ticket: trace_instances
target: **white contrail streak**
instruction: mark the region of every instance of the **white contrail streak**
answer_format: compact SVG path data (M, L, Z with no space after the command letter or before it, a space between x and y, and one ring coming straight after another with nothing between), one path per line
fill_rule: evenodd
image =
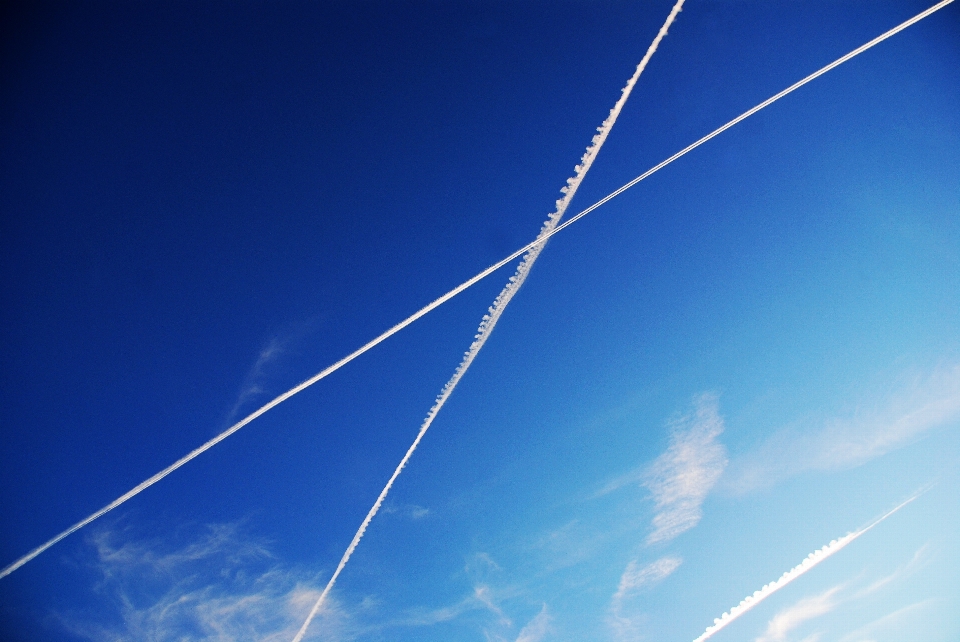
M68 536L130 499L233 434L258 417L334 372L514 260L544 244L549 238L699 146L800 87L946 6L955 0L944 0L824 67L744 113L665 160L553 229L550 233L542 235L443 295L361 347L304 382L279 396L168 467L140 484L109 504L23 556L0 571L0 578L5 577Z
M811 553L798 565L786 572L777 580L764 586L743 600L729 611L714 620L714 624L708 627L694 642L703 642L747 612L771 595L810 570L829 557L835 554L909 503L915 500L921 493L917 493L876 520L866 527L848 534Z
M292 642L300 642L362 537L367 527L380 508L389 491L438 414L490 336L507 306L523 284L535 262L545 246L545 241L554 231L608 136L638 79L682 8L684 0L678 0L629 80L622 90L621 95L600 127L575 169L575 173L561 190L562 196L556 203L556 208L543 225L537 238L538 244L530 249L482 319L474 339L452 376L446 383L427 414L413 443L407 451L366 516L343 555L336 569Z

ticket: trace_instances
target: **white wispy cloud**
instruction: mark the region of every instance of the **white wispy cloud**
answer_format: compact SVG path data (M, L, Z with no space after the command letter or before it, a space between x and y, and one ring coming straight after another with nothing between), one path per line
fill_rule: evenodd
M845 606L848 610L852 605L903 579L911 574L928 559L927 546L923 545L907 561L896 568L893 572L871 582L864 587L851 592L845 597L847 583L829 588L821 593L801 599L794 604L778 612L768 623L765 631L755 642L785 642L793 632L807 622ZM803 638L801 642L815 641L822 636L822 632L815 632Z
M630 560L622 574L616 591L611 598L607 621L616 640L637 640L643 635L640 629L644 617L635 604L630 606L631 598L635 598L645 589L651 588L673 573L683 563L680 557L667 556L642 566L637 560Z
M422 519L430 514L430 509L414 504L406 504L408 505L398 506L392 505L383 507L383 513L400 515L407 518L414 520Z
M476 575L485 574L492 571L502 571L502 567L497 563L489 553L481 551L476 551L469 556L464 566L464 572Z
M903 376L898 386L878 399L861 405L846 417L830 419L818 427L804 427L785 429L776 432L753 451L733 461L725 483L735 492L741 493L770 485L808 470L828 471L852 468L913 442L935 429L960 422L960 364L938 368L926 375Z
M538 538L533 547L546 556L545 571L550 572L579 565L598 555L604 547L615 541L626 531L630 530L629 525L623 526L622 521L612 528L600 528L590 520L581 520L575 518L558 527L551 529Z
M242 536L237 525L214 525L188 543L175 548L158 541L128 541L117 545L118 533L101 531L90 539L95 551L94 567L99 577L95 589L104 605L114 605L116 610L99 613L97 621L92 614L62 613L55 618L71 634L95 642L114 642L118 640L150 640L154 642L174 642L256 640L276 642L289 640L320 592L310 577L279 565L264 544ZM322 612L326 634L316 640L348 640L353 638L351 619L337 602L330 601Z
M872 594L897 581L909 576L929 560L928 551L928 545L924 545L918 549L908 561L897 568L891 573L873 582L858 592L854 597L859 598Z
M903 631L903 627L912 622L923 622L923 612L934 603L936 599L929 599L914 603L891 612L841 637L838 642L875 642L879 636L886 634L896 634L897 630Z
M514 628L514 621L506 612L503 603L509 603L524 594L524 590L516 585L502 585L503 569L488 552L476 551L467 556L463 569L472 587L469 593L454 603L447 606L430 609L417 608L409 611L402 617L380 627L387 628L395 626L421 626L454 620L465 614L483 611L487 616L481 620L483 631L488 639L506 642L514 636L508 634Z
M245 377L236 401L227 416L227 421L232 420L246 403L264 392L263 383L264 372L267 365L283 354L284 350L284 341L277 337L273 337L260 351L257 358Z
M549 632L551 626L552 618L548 611L546 604L543 604L541 611L535 616L522 628L517 637L515 642L541 642Z
M617 589L612 598L613 602L618 605L630 594L640 588L651 586L660 582L674 572L682 563L682 558L669 556L657 560L646 565L639 565L636 559L630 561L621 576Z
M714 623L707 628L694 642L703 642L755 607L770 596L812 569L831 556L835 554L914 500L920 496L920 492L897 506L867 526L836 540L810 554L798 565L783 574L777 580L766 585L745 598L736 606L714 619Z
M653 519L654 530L647 537L648 544L668 541L696 525L702 517L701 504L718 481L727 463L726 450L718 440L725 426L718 412L718 397L708 392L696 398L692 412L670 422L670 444L666 452L656 459L645 474L643 483L650 491L656 505L657 512Z
M287 642L296 632L321 592L315 576L280 564L266 543L248 535L238 524L213 524L199 529L180 528L174 538L135 540L125 530L99 531L88 538L94 558L90 565L96 576L94 590L104 608L96 613L65 612L53 617L65 631L92 642L115 642L119 640L149 640L153 642L245 642L249 640ZM329 595L318 615L321 624L304 639L337 642L381 637L396 629L427 628L469 616L483 627L507 633L516 626L501 604L517 597L517 589L497 587L482 579L474 579L467 593L454 602L433 608L417 607L393 611L372 594L350 603ZM478 553L469 559L468 575L484 576L500 570L488 554ZM532 641L549 623L550 615L544 610L542 616L533 618L520 633ZM515 632L504 640L514 640Z
M494 593L489 586L480 584L474 587L474 600L483 606L492 613L498 616L500 623L506 626L512 626L512 622L510 618L505 615L503 611L497 603Z
M416 608L409 610L401 616L388 619L378 623L367 625L366 631L376 631L394 628L431 626L435 624L452 621L467 613L485 611L495 618L495 623L500 626L509 627L514 623L506 615L498 603L501 596L488 585L483 583L477 583L472 588L471 592L454 603L434 608Z
M775 614L768 623L765 632L756 638L756 642L784 642L791 637L791 633L809 621L831 612L846 604L847 609L852 604L860 601L909 575L922 565L927 558L927 546L923 545L907 561L896 568L893 572L871 582L864 587L851 592L845 597L847 583L832 587L816 595L805 597ZM801 642L813 641L819 639L823 633L815 632L803 638Z
M645 477L645 470L642 468L637 468L612 479L604 484L600 489L588 496L588 499L597 499L626 487L643 482Z
M809 620L831 612L837 605L836 595L841 587L835 586L817 595L804 598L791 606L779 612L770 620L764 633L756 639L756 642L784 642L787 638L788 634Z

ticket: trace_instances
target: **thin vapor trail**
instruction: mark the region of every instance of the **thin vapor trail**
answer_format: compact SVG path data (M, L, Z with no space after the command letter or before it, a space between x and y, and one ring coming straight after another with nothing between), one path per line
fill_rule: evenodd
M658 164L545 234L517 250L435 300L372 340L312 377L279 396L171 465L143 482L104 507L23 556L0 571L0 578L5 577L65 538L122 504L219 443L271 409L321 380L381 343L522 255L542 246L548 239L668 165L711 139L811 81L955 1L943 0L935 5L824 67L744 113Z
M920 496L925 491L921 491L889 511L869 525L861 529L848 534L811 553L798 565L783 574L780 578L756 591L720 617L714 620L714 624L708 627L694 642L703 642L747 612L771 595L810 570L826 559L839 551Z
M507 306L523 284L535 262L545 246L545 241L554 231L608 136L637 81L680 11L685 0L677 1L631 77L622 90L621 95L600 127L575 169L575 173L561 190L562 196L556 203L556 208L544 223L536 240L541 242L530 249L482 319L474 339L452 376L446 383L427 414L413 443L407 451L363 521L341 559L335 571L292 642L300 642L354 551L369 524L378 511L389 491L438 414L488 339Z

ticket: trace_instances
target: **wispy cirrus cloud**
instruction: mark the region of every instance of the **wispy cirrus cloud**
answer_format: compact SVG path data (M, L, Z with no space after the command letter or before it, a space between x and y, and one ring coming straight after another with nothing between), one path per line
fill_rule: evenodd
M543 604L541 611L528 622L521 630L516 638L516 642L541 642L549 632L551 626L552 618L548 611L546 604Z
M162 539L135 539L122 529L102 530L89 537L93 558L89 565L96 575L93 588L103 608L96 612L63 612L53 617L66 632L91 642L115 642L119 640L149 640L153 642L193 642L257 640L263 642L289 642L297 633L302 621L321 593L316 577L280 563L265 542L251 536L238 524L214 524L198 528L180 528L178 535ZM514 623L501 604L517 596L517 589L496 587L483 577L499 571L499 566L487 553L478 553L469 560L466 572L473 577L467 592L452 603L435 607L416 607L395 611L380 602L374 594L352 602L329 595L318 615L321 625L304 639L327 642L346 642L380 636L399 629L427 628L469 617L480 626L510 635L503 640L512 641L517 634ZM544 610L538 620L535 616L519 633L530 642L545 634L551 616Z
M742 600L738 605L725 612L710 625L694 642L703 642L711 637L754 608L773 594L786 586L844 548L919 497L922 492L912 496L874 521L869 525L835 540L808 555L801 563L781 575L777 580L767 584Z
M784 642L792 638L791 634L806 623L841 608L847 608L910 576L929 559L928 545L920 547L905 563L900 565L892 572L871 582L858 590L848 589L848 583L835 586L815 595L805 597L775 614L768 623L766 629L762 635L756 638L756 642ZM821 632L814 632L802 638L802 642L815 641L821 637Z
M541 610L534 616L515 635L511 630L513 625L496 627L483 629L484 639L488 642L542 642L552 631L553 618L545 604L543 604Z
M430 509L414 504L400 505L402 506L394 505L384 506L382 510L387 514L392 514L414 520L418 520L422 519L430 514Z
M479 583L474 585L470 593L456 602L448 605L434 608L419 608L411 609L401 616L378 623L368 625L366 632L393 628L430 626L441 623L453 621L465 614L480 611L484 611L493 616L497 625L508 627L513 625L511 619L507 617L499 604L499 597L493 589L487 584Z
M844 598L845 584L837 585L818 594L805 597L774 615L767 624L767 628L755 642L784 642L790 638L792 633L809 621L829 613L845 604L856 603L872 595L890 585L896 583L913 574L929 558L926 544L916 551L905 563L900 565L891 573L871 582L867 586L851 592ZM821 637L821 633L815 632L803 637L802 642L814 642ZM877 628L875 623L862 630L864 634L872 627ZM886 623L891 621L880 619Z
M285 342L278 337L272 337L260 351L257 358L245 377L236 401L228 414L226 421L232 421L246 403L260 395L264 392L263 383L264 372L267 365L274 361L283 354Z
M926 610L935 603L936 599L927 599L905 606L874 620L868 624L846 634L840 638L838 642L872 642L880 636L896 636L905 632L908 626L923 622ZM911 640L916 638L911 636Z
M614 529L606 530L598 528L596 524L589 521L576 518L546 532L534 544L535 549L546 557L544 568L548 573L579 565L595 557L621 533Z
M712 393L706 393L695 398L692 411L670 422L670 444L665 452L656 459L643 476L643 485L649 489L654 500L657 512L652 521L654 529L647 537L647 544L666 542L695 526L702 517L701 504L719 479L727 463L726 450L718 439L724 428L724 423L718 412L718 396Z
M630 604L632 598L636 598L643 590L652 588L674 572L683 563L680 557L668 556L644 565L635 560L630 561L622 574L616 591L611 598L609 612L608 623L616 640L635 640L641 637L640 627L644 618L635 604Z
M928 545L924 545L915 552L911 558L904 564L898 567L891 573L873 582L866 587L856 593L855 598L861 598L872 594L883 589L887 586L910 576L927 563L930 559Z
M612 598L614 604L618 605L629 595L639 589L657 584L675 571L683 563L680 557L669 556L657 560L646 565L640 565L637 560L631 560L623 572L617 589Z
M803 426L777 431L755 449L732 461L725 483L735 494L769 486L805 471L827 471L853 468L913 442L935 429L960 422L960 364L936 369L925 375L904 376L896 388L872 401L861 405L847 416L828 420L818 427L807 428Z
M216 640L260 640L266 642L287 642L296 632L300 622L320 593L312 578L278 564L264 544L241 535L239 526L219 524L205 527L203 532L185 544L174 546L158 541L127 541L117 545L118 532L102 531L90 538L95 554L93 566L99 578L94 587L106 608L100 613L61 613L55 617L63 628L78 637L95 642L112 642L130 639L160 642L186 642ZM336 601L330 601L321 616L325 621L325 636L316 635L315 640L349 640L355 637L351 618Z
M787 608L780 611L770 620L765 631L760 637L756 638L756 642L784 642L790 633L808 621L831 612L838 604L836 595L840 590L841 586L835 586L817 595L804 598Z
M856 589L850 585L863 579L861 574L842 584L834 586L818 594L807 596L782 609L771 618L763 634L756 638L754 642L784 642L798 638L801 642L815 642L824 636L824 632L812 632L799 639L795 632L806 623L829 613L845 608L850 612L857 613L863 612L864 606L853 606L891 585L900 582L911 575L929 560L928 545L923 545L906 562L898 566L893 572L872 581L862 588ZM842 639L848 641L878 629L884 623L903 622L899 612L891 617L881 618ZM869 636L865 640L873 640Z
M362 637L382 635L385 631L404 628L427 627L439 624L457 622L480 631L489 640L499 642L513 642L516 632L513 608L519 598L526 609L529 605L525 590L520 586L513 584L503 585L503 569L488 552L476 551L466 557L462 573L469 587L453 601L437 606L419 606L392 611L385 605L376 613L371 612L363 613Z

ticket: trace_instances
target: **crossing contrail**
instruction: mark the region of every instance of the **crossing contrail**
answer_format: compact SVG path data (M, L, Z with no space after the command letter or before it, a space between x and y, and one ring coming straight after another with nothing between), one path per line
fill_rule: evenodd
M955 0L942 1L829 64L747 111L668 158L551 230L497 262L438 298L372 340L302 383L282 394L191 452L102 508L26 554L0 571L0 579L8 575L67 537L127 501L219 443L271 409L321 380L376 346L519 257L541 246L551 237L691 151L723 132L818 77L948 5Z
M893 514L920 496L922 492L914 495L882 516L866 527L848 534L811 553L798 565L783 574L780 578L756 591L720 617L714 620L714 624L708 627L694 642L703 642L753 608L772 594L807 572L829 557L835 554Z
M369 524L378 511L389 491L438 414L490 336L507 306L523 284L535 262L545 246L545 241L554 231L608 136L638 79L681 9L685 0L677 1L631 77L622 90L621 95L600 127L575 169L575 173L561 190L562 196L556 203L556 208L543 225L537 237L538 244L530 249L482 319L474 339L452 376L446 383L427 414L416 437L369 511L342 557L336 569L292 642L300 642L354 551Z

